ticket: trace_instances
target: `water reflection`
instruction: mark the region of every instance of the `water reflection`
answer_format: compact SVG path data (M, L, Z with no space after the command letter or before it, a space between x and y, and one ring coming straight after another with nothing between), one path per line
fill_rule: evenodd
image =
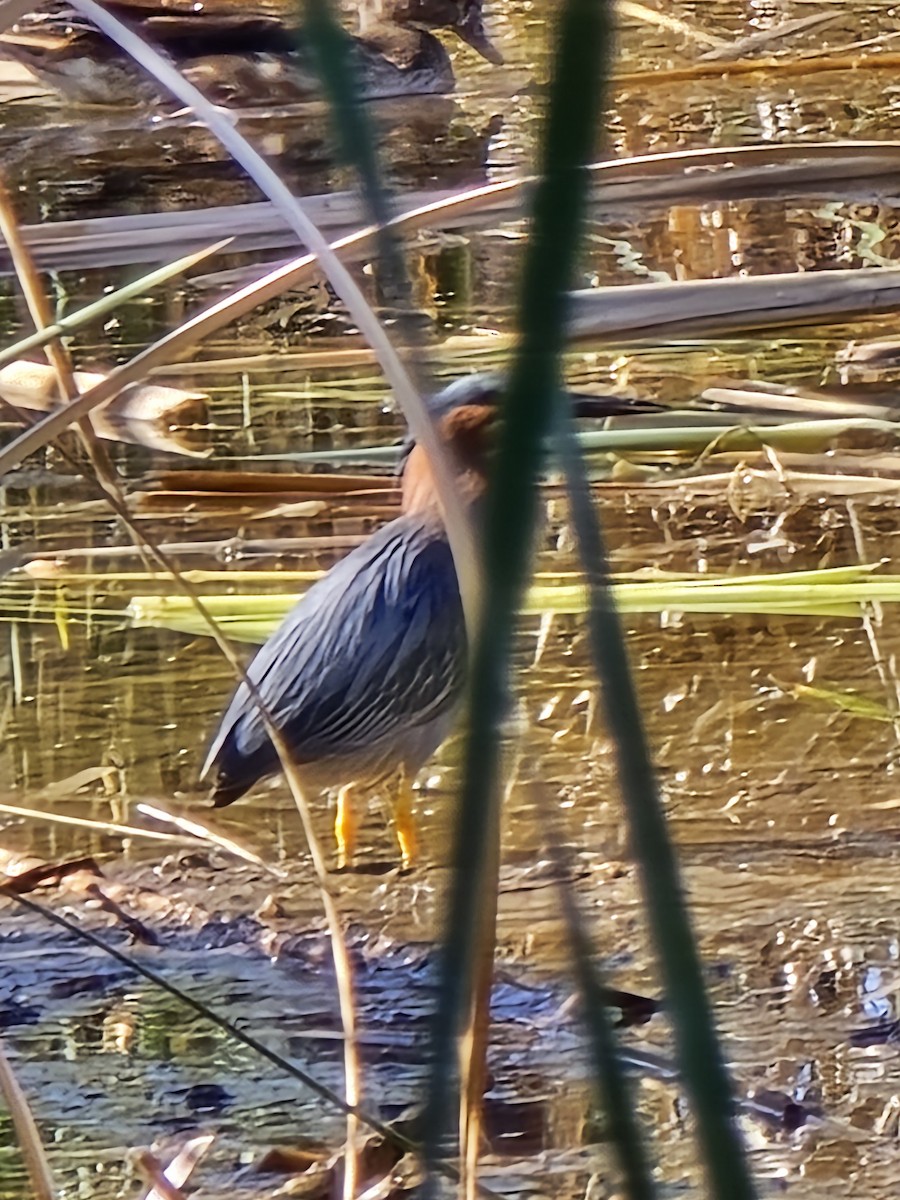
M893 729L791 692L810 680L886 701L878 668L897 655L896 617L887 609L873 632L854 619L646 616L629 620L630 648L673 831L679 843L720 1023L742 1087L781 1105L783 1120L745 1124L764 1183L818 1198L864 1176L867 1195L893 1195L897 1176L897 748ZM552 804L577 860L573 881L615 986L640 997L659 995L604 734L594 719L595 697L582 622L561 616L547 628L525 621L517 642L519 773L505 818L500 957L510 976L498 989L487 1183L578 1197L605 1162L574 1015L566 1008L565 951L541 805ZM97 578L58 589L12 576L0 586L3 802L127 824L144 798L189 816L208 815L195 775L232 678L208 640L127 627L126 537L91 490L54 450L4 483L0 503L3 548L25 544L40 555L74 547ZM297 1086L114 965L6 909L0 935L0 1021L66 1184L102 1200L126 1186L123 1148L204 1124L222 1131L204 1185L233 1191L238 1156L313 1128L322 1143L339 1142L341 1119L300 1096ZM289 872L285 881L214 852L137 842L8 815L3 847L53 861L93 853L126 907L163 932L159 969L339 1085L338 1054L328 956L295 811L280 782L214 819L217 826ZM311 364L304 352L359 352L358 339L325 287L290 295L208 343L200 354L226 363L183 363L176 382L210 394L213 466L247 454L391 444L402 431L366 358ZM680 35L629 22L620 36L620 71L648 74L611 89L610 143L617 154L770 140L892 136L896 103L886 71L663 81L662 72L693 64L698 48ZM377 798L364 814L362 870L340 882L354 924L369 1100L393 1116L419 1095L422 1033L432 1001L427 943L437 922L460 747L450 740L417 793L424 864L407 880L392 874L392 838ZM855 203L805 197L649 207L596 221L581 265L586 284L884 264L896 259L896 208L888 193ZM643 487L639 473L597 488L616 564L686 571L779 570L895 557L896 503L890 495L838 504L791 494L790 466L782 482L790 506L769 492L740 507L721 494ZM10 109L0 142L27 221L257 198L196 127L123 126L115 117L66 113L46 102ZM530 162L546 67L546 4L498 3L490 15L510 67L499 73L460 59L458 96L383 118L396 183L447 186L509 176ZM681 403L723 377L816 385L838 376L848 341L892 329L887 320L714 345L578 348L569 361L574 380ZM445 374L496 360L486 336L461 360L449 340L510 328L523 229L509 221L410 247L424 334ZM306 517L206 509L172 491L132 495L148 534L183 547L192 537L209 545L187 565L246 567L239 544L261 569L323 567L380 518L349 506ZM199 299L179 285L74 339L80 365L112 362L157 336ZM246 124L307 194L348 185L326 150L324 126L281 117ZM697 1182L681 1099L671 1083L645 1075L638 1094L664 1179L680 1188ZM808 11L803 3L765 7L733 1L682 6L699 31L732 38ZM831 45L890 32L886 8L854 4L803 44ZM65 312L128 272L69 271L52 282ZM563 507L552 497L540 566L574 569ZM149 447L114 446L115 464L135 488L172 461ZM625 1031L628 1044L668 1053L667 1024L658 1016ZM57 890L55 899L120 942L125 935L79 895ZM0 1195L22 1194L18 1162L0 1156ZM0 316L9 337L22 325L22 311L9 283ZM877 388L894 386L897 362L864 365ZM332 819L322 798L315 817L326 838ZM274 538L296 539L289 552L265 551ZM360 273L377 302L378 276ZM88 551L122 548L122 560Z

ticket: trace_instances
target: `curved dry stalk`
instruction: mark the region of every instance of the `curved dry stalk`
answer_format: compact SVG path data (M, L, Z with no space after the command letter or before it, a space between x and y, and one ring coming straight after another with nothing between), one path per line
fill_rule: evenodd
M207 610L194 586L181 577L175 564L162 555L135 524L120 489L117 473L98 443L86 412L79 420L79 432L98 481L108 502L123 522L141 552L159 564L191 600L238 679L245 683L264 721L300 815L320 889L321 898L330 935L344 1039L345 1088L348 1107L345 1194L349 1200L356 1187L358 1119L355 1112L361 1098L359 1061L356 1037L355 1001L350 958L344 937L341 915L330 887L326 859L312 821L310 809L289 748L252 680L247 676L230 643ZM7 240L36 330L40 330L51 323L47 302L31 257L23 243L6 190L0 180L0 234ZM68 355L57 338L47 344L47 354L57 374L60 395L70 401L68 412L81 400Z
M104 382L85 392L74 404L42 418L0 451L0 477L16 467L28 456L50 442L76 420L133 383L165 365L224 326L308 279L317 267L318 255L309 253L282 264L227 297L206 308L129 361L111 371ZM797 173L787 160L801 148L790 146L769 147L747 146L718 151L692 150L644 156L629 163L650 179L663 175L673 160L685 161L686 167L724 165L735 159L747 166L725 173L730 180L741 170L759 175L761 165L766 165L766 179L776 170L781 181ZM451 210L463 214L481 210L484 200L494 199L534 182L530 179L509 181L438 199L396 217L392 223L395 227L416 226L430 217ZM874 157L883 164L884 174L897 170L899 145L895 143L836 143L825 146L803 148L813 159L826 157L828 168L842 178L860 169L859 159ZM330 247L334 253L373 242L376 231L368 227L335 240ZM592 171L618 170L623 164L613 161L593 165ZM702 181L714 182L723 172L699 172L695 188ZM691 287L719 285L733 281L693 281ZM650 288L673 287L677 285L641 284L643 294ZM794 286L801 286L806 276L792 276ZM630 289L618 288L617 304ZM831 280L851 272L827 272ZM831 152L841 156L839 163L827 159ZM662 182L674 186L681 181L663 178ZM740 281L745 288L757 280Z
M127 362L111 370L103 381L83 393L70 404L35 422L0 451L0 478L57 437L71 425L125 388L164 366L176 356L258 306L276 298L284 291L301 283L312 275L318 264L318 253L307 253L271 271L227 297L204 309ZM335 241L328 249L334 252L374 238L376 231L372 226ZM443 201L406 215L410 217L438 211L448 203ZM464 197L467 201L487 189L480 189Z
M179 275L208 258L217 255L229 245L233 239L225 238L172 262L76 311L67 317L60 318L0 351L0 367L6 366L34 350L75 331L113 310L119 305L144 294L153 288ZM33 251L28 247L30 258L34 260ZM28 246L27 239L22 236L23 245ZM18 233L25 234L21 225Z
M0 1092L10 1113L29 1176L35 1200L54 1200L55 1192L49 1166L37 1126L25 1096L17 1081L0 1042Z
M470 635L474 637L480 606L478 556L471 520L455 482L454 464L400 356L356 282L315 223L310 219L282 179L251 145L222 110L213 105L162 56L94 0L74 0L72 5L195 113L278 208L299 239L317 254L322 270L350 312L354 322L375 352L406 418L414 439L423 446L429 458L443 509Z

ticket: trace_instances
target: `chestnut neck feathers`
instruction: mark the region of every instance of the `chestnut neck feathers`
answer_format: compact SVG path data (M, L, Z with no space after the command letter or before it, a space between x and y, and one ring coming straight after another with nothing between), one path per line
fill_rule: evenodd
M473 503L483 494L486 482L490 443L490 429L497 413L493 407L474 404L458 406L439 421L439 431L456 464L456 482L467 504ZM415 445L409 454L402 477L402 505L404 513L421 513L444 518L430 462L423 447Z

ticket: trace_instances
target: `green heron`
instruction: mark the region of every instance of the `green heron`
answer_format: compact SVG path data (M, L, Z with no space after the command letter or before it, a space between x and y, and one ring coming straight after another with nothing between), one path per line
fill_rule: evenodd
M449 733L464 683L468 647L456 571L429 463L422 446L409 445L402 470L402 513L340 561L304 595L252 661L247 672L291 750L303 784L313 792L339 787L335 832L341 863L353 853L356 826L351 797L358 790L368 790L392 777L400 777L393 818L403 864L409 865L415 848L409 796L415 776ZM215 769L214 804L224 807L279 769L279 760L246 684L239 685L224 715L200 777ZM448 387L433 401L441 435L452 453L463 497L475 504L484 488L489 426L494 419L497 376L471 376Z
M162 0L111 0L105 7L133 24L215 102L243 105L279 105L305 100L318 91L318 81L302 31L291 29L273 15L216 10L215 6L169 3ZM449 54L430 30L449 27L492 63L503 61L485 33L481 0L381 0L360 7L360 34L349 39L351 56L362 92L368 99L452 91L455 81ZM33 72L44 83L75 103L126 105L156 102L162 98L157 84L74 10L62 3L53 12L29 14L0 37L0 56L10 57Z
M408 442L402 470L402 515L380 529L311 587L252 661L247 672L290 748L304 784L313 791L339 787L335 834L342 863L352 854L356 827L351 800L356 790L368 790L396 775L400 780L393 820L404 866L412 860L415 842L410 805L412 784L418 772L449 733L464 683L467 660L466 630L456 572L428 459L422 447ZM484 373L459 379L432 398L429 406L455 462L460 492L476 513L485 484L491 427L505 382L501 375ZM247 686L238 686L212 744L201 777L215 769L214 805L231 804L261 779L279 771L279 760ZM604 416L658 409L656 405L613 397L569 394L571 409L578 416Z

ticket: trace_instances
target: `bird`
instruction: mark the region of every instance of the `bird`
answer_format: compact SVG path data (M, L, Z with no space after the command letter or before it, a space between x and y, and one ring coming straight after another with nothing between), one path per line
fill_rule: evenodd
M250 663L247 672L291 752L303 786L310 791L339 790L335 828L339 865L348 865L355 848L354 796L395 778L394 824L403 868L412 865L416 842L411 810L411 790L417 774L451 732L465 685L468 645L460 591L447 531L429 459L423 447L410 438L401 453L402 513L349 553L307 591ZM502 372L482 372L457 379L429 400L429 409L455 466L456 485L478 530L493 441L493 429L508 382ZM241 682L234 693L211 744L200 778L213 774L213 805L227 806L280 768L280 761L247 684ZM573 415L601 417L659 409L656 404L619 397L566 393Z
M306 100L318 93L319 83L305 35L271 14L217 11L215 7L157 0L109 0L108 10L135 27L215 103L245 106L275 106ZM482 13L483 0L371 0L360 6L360 33L348 37L349 52L362 95L367 99L453 91L455 79L449 54L432 30L449 27L488 60L497 64L503 59L486 34ZM120 105L155 104L167 98L160 86L73 9L61 0L52 11L29 14L0 36L0 53L30 70L40 81L70 101L81 104Z
M339 789L335 830L339 866L352 860L357 835L353 796L395 778L394 824L403 868L413 863L416 835L411 816L411 788L418 772L449 734L464 687L468 649L462 601L445 523L428 457L422 446L410 443L403 458L401 514L344 557L304 595L250 663L247 672L292 753L303 786L311 792ZM214 772L213 803L217 808L232 803L262 779L279 771L279 759L246 683L238 685L210 747L200 778ZM438 395L438 430L455 463L456 481L467 504L477 510L485 485L496 394L493 377L471 376Z

